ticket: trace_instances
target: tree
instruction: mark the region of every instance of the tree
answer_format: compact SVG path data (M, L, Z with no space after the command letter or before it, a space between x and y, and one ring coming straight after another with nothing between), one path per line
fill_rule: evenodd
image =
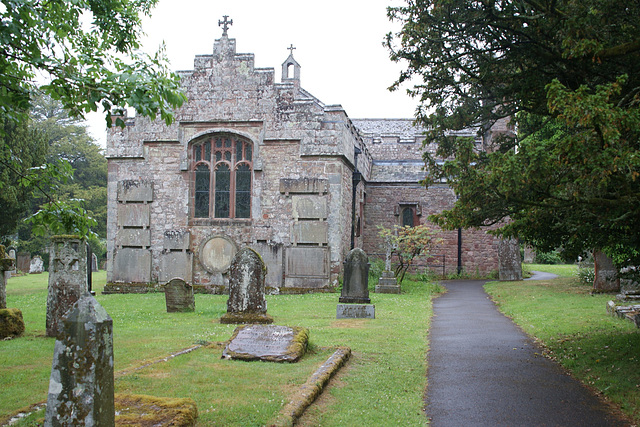
M412 266L415 259L420 256L428 256L429 251L434 244L439 243L440 239L434 239L434 231L428 226L424 224L413 227L407 226L395 226L392 230L379 226L379 235L386 245L391 248L391 256L396 255L397 263L394 269L394 275L397 279L398 283L401 284L408 269Z
M58 206L53 206L53 211L47 214L54 223L64 224L72 219L64 217L86 209L86 214L95 221L95 225L91 226L91 231L97 235L89 240L92 250L101 260L104 256L106 249L104 242L106 238L107 204L107 162L102 152L102 148L98 146L88 133L86 127L76 119L70 118L67 111L63 109L60 103L43 94L35 98L32 113L32 126L45 139L48 150L45 161L50 165L62 160L73 171L73 176L66 180L62 179L54 183L55 189L47 188ZM40 236L34 233L34 225L30 221L21 223L17 228L19 249L32 253L39 253L46 262L47 256L46 249L49 245L48 235ZM35 191L27 199L30 204L29 215L33 215L50 202L41 191ZM44 210L41 215L45 215Z
M2 213L0 217L0 244L7 244L8 235L14 232L20 220L26 216L30 206L32 186L22 180L21 176L26 176L35 167L39 166L44 162L47 152L47 139L42 133L35 129L30 121L18 123L12 122L5 119L2 123L2 131L0 135L0 163L7 165L0 169L0 203ZM21 153L19 160L15 157L15 153Z
M497 234L507 237L518 237L545 251L560 246L568 253L575 255L598 247L615 256L621 266L640 262L640 3L607 0L410 0L407 6L388 9L390 17L402 22L402 31L386 38L393 60L408 62L393 88L412 79L418 79L409 93L421 99L416 120L428 129L426 142L438 145L435 154L424 154L429 174L426 185L446 177L459 198L454 207L431 218L444 228L471 227L498 224ZM451 131L477 126L480 138L499 120L510 120L515 132L506 132L485 142L480 150L476 141L455 137Z
M152 56L139 53L140 14L148 15L158 0L0 0L0 119L1 123L14 123L19 126L27 125L34 100L41 92L60 103L72 118L83 118L85 114L101 107L106 116L107 126L111 126L111 112L121 112L128 106L133 107L139 115L154 119L158 116L169 125L173 120L173 108L181 105L187 99L180 89L178 75L169 72L162 50ZM54 194L44 189L68 180L68 173L71 169L66 162L49 163L37 173L22 173L19 167L22 152L17 151L2 139L0 149L7 154L0 157L0 166L18 174L14 178L45 190L42 194L49 199L49 214L35 218L58 222L48 224L57 229L60 224L84 229L89 219L78 206L55 202ZM44 78L46 82L37 89L37 80ZM0 190L8 185L0 179ZM119 118L115 123L124 127L124 122Z
M113 108L122 110L127 106L133 107L138 114L154 119L158 115L169 124L173 121L172 108L181 105L185 99L180 89L177 75L169 72L162 51L150 56L138 52L141 20L140 14L148 15L158 0L50 0L46 1L26 0L1 0L0 7L0 113L3 117L17 121L25 119L36 92L36 77L42 75L48 82L40 89L46 94L59 101L72 117L81 117L101 106L110 126L109 113Z

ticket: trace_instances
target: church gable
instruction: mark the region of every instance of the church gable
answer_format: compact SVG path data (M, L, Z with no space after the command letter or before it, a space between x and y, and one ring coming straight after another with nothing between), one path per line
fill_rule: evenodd
M351 120L340 105L325 105L301 86L301 68L293 56L294 46L282 66L282 82L276 82L274 68L255 68L254 54L236 53L236 40L228 38L226 27L221 38L215 41L212 53L195 57L193 70L179 72L188 101L175 112L176 123L169 126L159 120L125 117L126 128L111 128L106 146L109 166L107 291L151 289L179 276L202 292L223 292L228 283L228 262L239 248L249 246L261 254L268 268L266 285L282 293L310 290L330 290L337 286L343 260L352 247L361 247L373 255L380 251L377 226L414 225L426 223L428 214L449 206L455 198L446 184L428 192L417 183L424 175L421 158L421 130L411 126L411 120L369 119ZM481 263L483 271L498 268L493 249L494 239L478 231L466 243L487 252L477 260L467 260L470 269ZM148 196L143 201L122 197L121 188L143 186ZM446 233L442 257L455 260L455 236Z

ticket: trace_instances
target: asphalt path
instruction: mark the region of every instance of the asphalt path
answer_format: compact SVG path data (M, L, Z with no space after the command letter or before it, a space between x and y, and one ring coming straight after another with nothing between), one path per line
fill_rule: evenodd
M608 407L577 381L568 375L554 362L541 355L542 350L509 319L500 313L483 289L484 281L445 281L448 292L434 300L434 316L431 323L427 395L425 399L427 415L433 427L464 426L623 426L629 425L611 413Z

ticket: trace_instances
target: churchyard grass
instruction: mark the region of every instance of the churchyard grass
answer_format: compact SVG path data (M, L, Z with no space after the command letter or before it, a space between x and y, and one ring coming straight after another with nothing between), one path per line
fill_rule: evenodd
M606 310L606 302L616 297L612 295L590 294L591 286L579 283L576 277L563 277L548 281L492 282L487 284L485 288L502 312L511 318L526 332L537 339L544 346L546 355L556 360L584 383L602 393L606 398L620 406L622 410L636 422L640 422L640 379L637 374L640 360L637 350L640 346L640 333L632 322L609 315Z
M563 264L559 265L543 264L524 264L524 268L529 271L538 271L552 273L557 275L561 277L572 277L576 276L578 270L578 266L574 264Z
M165 397L190 397L196 401L199 412L198 425L252 426L266 425L274 421L279 411L298 388L333 352L336 346L349 346L353 352L352 358L326 392L322 405L313 406L306 417L310 425L378 424L383 420L395 425L424 425L423 398L426 385L426 359L428 326L431 313L431 297L438 289L436 285L404 279L402 295L371 294L372 303L376 305L376 319L335 319L339 294L319 294L267 296L268 311L275 319L274 324L307 327L310 331L310 351L299 363L291 364L221 360L222 343L230 337L236 325L221 325L218 320L226 311L226 296L196 295L196 311L192 313L167 313L163 293L136 295L101 295L106 277L104 272L94 273L94 289L98 291L97 298L114 320L114 352L116 379L116 393L144 394ZM8 306L22 309L26 327L25 337L0 342L0 418L32 404L46 401L54 339L45 337L46 289L48 279L46 274L11 278L7 286ZM149 366L144 365L197 344L205 344L201 349ZM27 421L16 425L34 425ZM44 416L36 413L31 419Z

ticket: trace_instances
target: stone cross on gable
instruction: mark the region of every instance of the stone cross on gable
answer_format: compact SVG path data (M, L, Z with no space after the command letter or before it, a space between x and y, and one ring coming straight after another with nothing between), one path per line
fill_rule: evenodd
M290 55L294 54L293 53L293 50L296 49L293 45L292 43L287 49L290 50Z
M219 21L218 25L223 27L223 36L227 36L227 32L229 25L233 25L233 20L227 20L228 16L229 15L224 15L223 18L223 20L219 20Z

